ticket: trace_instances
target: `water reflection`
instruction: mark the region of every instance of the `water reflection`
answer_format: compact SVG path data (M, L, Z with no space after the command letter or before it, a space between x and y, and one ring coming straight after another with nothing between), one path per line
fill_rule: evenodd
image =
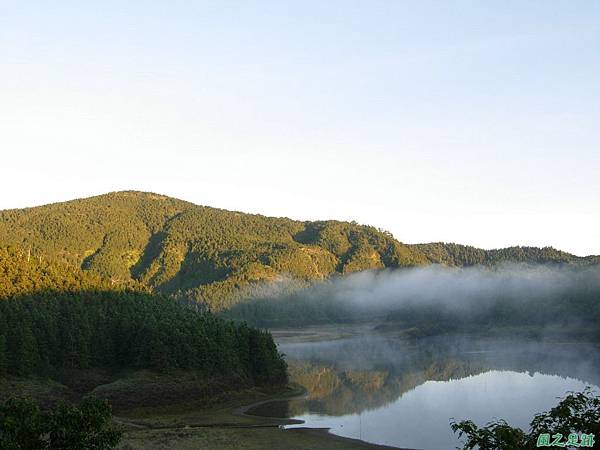
M481 424L496 418L504 418L511 424L525 428L535 413L549 409L568 391L582 389L587 385L598 386L600 382L600 352L593 345L483 340L454 336L409 342L377 335L369 335L332 341L310 342L286 342L279 346L288 356L292 380L307 388L308 394L305 400L272 404L251 412L259 415L269 410L272 415L298 418L305 421L304 427L330 427L334 433L375 443L425 449L454 449L458 443L449 426L449 418L470 418Z
M445 450L456 447L458 440L449 428L449 418L464 419L471 418L477 423L483 424L494 418L507 418L511 424L525 428L535 413L548 409L556 404L556 397L564 395L565 391L584 389L585 383L579 380L552 375L530 374L508 371L490 371L485 373L451 381L427 381L386 406L364 412L337 416L309 413L298 414L293 417L306 421L302 426L315 427L330 427L333 433L375 443L433 450Z

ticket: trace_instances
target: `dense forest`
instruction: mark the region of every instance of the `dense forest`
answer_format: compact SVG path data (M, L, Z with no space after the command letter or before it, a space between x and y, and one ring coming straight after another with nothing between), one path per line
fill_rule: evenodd
M301 285L369 269L410 267L438 263L450 266L488 265L510 261L576 264L598 263L597 257L582 258L549 248L518 247L489 251L453 244L432 244L406 245L396 240L390 233L368 226L336 221L305 222L229 211L197 205L156 194L126 191L32 208L0 211L0 298L49 288L58 290L87 288L130 289L159 293L200 302L215 310L227 308L265 282L291 278Z
M41 375L55 378L65 369L99 368L111 371L146 369L158 371L169 371L177 369L192 370L211 378L235 379L241 385L286 383L286 365L269 333L220 319L207 312L198 311L197 307L183 305L175 300L159 296L129 291L91 291L65 292L47 291L0 301L0 375L10 374L20 376Z

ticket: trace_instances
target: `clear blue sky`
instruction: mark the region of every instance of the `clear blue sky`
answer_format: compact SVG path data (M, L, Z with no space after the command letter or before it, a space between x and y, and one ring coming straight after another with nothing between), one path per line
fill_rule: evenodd
M550 245L582 255L600 252L600 1L371 1L167 1L5 1L0 2L0 145L2 161L0 208L22 207L125 189L150 190L211 206L301 219L336 218L372 224L390 230L402 242L452 241L489 248L513 245Z

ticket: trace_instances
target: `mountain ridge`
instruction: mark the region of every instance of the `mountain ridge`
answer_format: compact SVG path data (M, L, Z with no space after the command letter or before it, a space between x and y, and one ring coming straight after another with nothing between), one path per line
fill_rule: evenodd
M333 220L300 221L282 217L271 217L198 205L156 193L136 191L118 191L96 196L32 207L0 211L0 245L5 249L0 254L0 275L0 286L9 284L7 272L13 279L36 259L39 271L52 272L46 265L62 267L59 272L70 272L71 277L89 279L87 272L111 287L129 287L195 299L217 309L225 308L241 298L250 287L286 276L305 283L364 270L410 267L436 263L450 266L489 265L507 262L598 264L598 256L580 257L548 247L512 247L505 249L488 250L448 243L404 244L385 231L368 225Z

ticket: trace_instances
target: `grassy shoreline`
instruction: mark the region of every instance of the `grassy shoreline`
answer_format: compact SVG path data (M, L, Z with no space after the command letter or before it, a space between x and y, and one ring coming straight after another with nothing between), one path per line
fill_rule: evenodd
M85 373L76 386L42 378L0 378L0 400L16 395L30 397L47 406L64 401L73 403L89 393L116 400L113 419L125 432L117 450L161 449L166 450L208 449L223 450L243 449L248 450L279 449L293 450L308 449L390 449L395 447L380 446L334 435L323 429L296 428L287 430L282 429L281 425L299 422L291 419L264 417L247 414L248 410L260 404L276 400L284 400L302 397L306 392L300 385L251 387L236 390L226 389L216 392L215 385L188 373L159 374L143 371L125 375L117 379L111 379L100 373ZM131 398L139 400L138 404L130 402ZM93 386L92 379L102 384ZM194 392L205 393L195 398ZM210 389L205 389L208 382Z
M310 449L396 449L394 447L371 444L359 440L337 436L329 433L328 429L317 429L305 428L283 429L281 425L301 422L290 419L257 416L245 413L250 409L270 401L299 398L305 395L305 390L298 386L289 386L284 388L271 390L256 389L244 392L224 404L216 405L213 408L175 411L172 404L169 411L159 408L151 408L144 411L138 411L126 418L116 416L115 420L125 427L124 437L118 450L139 450L147 448L158 448L166 450L186 449L236 449L261 450L266 448L291 450Z

